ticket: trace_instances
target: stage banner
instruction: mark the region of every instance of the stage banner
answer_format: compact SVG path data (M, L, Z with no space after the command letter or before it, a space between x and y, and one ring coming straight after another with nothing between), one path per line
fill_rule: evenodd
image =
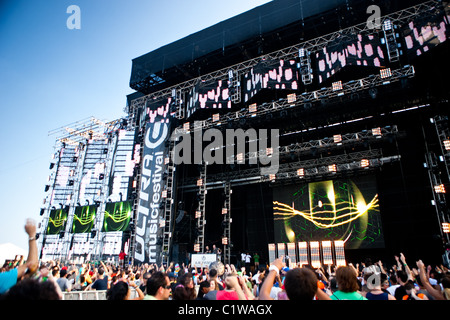
M242 95L246 103L259 92L264 89L298 90L299 81L297 64L295 60L285 60L282 59L278 60L272 60L260 62L242 77Z
M170 101L166 101L162 103L154 103L148 106L146 110L148 120L145 127L143 158L141 162L141 182L139 196L139 203L136 215L136 224L135 249L134 258L137 263L161 263L162 241L165 219L161 194L164 188L163 178L163 174L165 170L165 158L169 156L166 146L166 142L170 137L172 115L169 111L170 105Z
M215 254L192 254L191 257L191 266L194 267L202 268L209 267L210 264L217 261L217 255Z
M218 81L210 83L205 83L201 82L192 87L186 96L186 113L188 119L198 110L204 109L221 110L228 110L232 108L232 103L230 93L229 82L227 81L218 80Z

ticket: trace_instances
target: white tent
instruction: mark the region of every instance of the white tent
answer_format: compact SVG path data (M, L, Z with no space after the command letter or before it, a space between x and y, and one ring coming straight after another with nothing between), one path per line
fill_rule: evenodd
M21 248L11 243L7 243L3 244L0 244L0 266L4 265L5 260L14 260L17 254L18 255L22 255L24 256L24 260L26 260L28 255L28 251Z

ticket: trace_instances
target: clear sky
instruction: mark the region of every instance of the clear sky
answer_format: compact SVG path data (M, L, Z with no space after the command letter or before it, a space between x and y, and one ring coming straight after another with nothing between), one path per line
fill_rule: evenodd
M50 171L49 166L55 143L56 136L47 134L51 131L92 116L100 120L111 121L125 116L126 96L134 91L129 86L132 59L191 34L270 1L268 0L126 0L0 0L0 120L0 201L2 205L0 225L0 244L10 242L24 249L28 247L27 237L24 230L25 220L30 217L40 223L41 219L39 214L45 195L44 188ZM81 29L69 29L66 23L71 14L66 11L71 4L80 7Z

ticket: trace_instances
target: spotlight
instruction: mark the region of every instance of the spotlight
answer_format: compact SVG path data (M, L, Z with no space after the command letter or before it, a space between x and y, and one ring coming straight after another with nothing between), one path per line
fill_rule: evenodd
M443 234L444 233L450 233L450 223L442 223Z
M434 189L436 193L446 193L445 186L443 184L439 184L441 185L434 186Z
M445 150L450 151L450 140L444 140L443 143Z
M332 83L332 90L334 91L338 91L343 89L342 82L343 81L339 81Z
M388 78L392 76L392 73L390 68L384 68L386 69L381 69L380 71L380 75L382 79L384 79Z
M367 168L369 165L369 160L367 159L362 159L360 164L362 168Z
M338 143L342 142L342 136L339 134L335 135L334 134L333 139L334 143Z

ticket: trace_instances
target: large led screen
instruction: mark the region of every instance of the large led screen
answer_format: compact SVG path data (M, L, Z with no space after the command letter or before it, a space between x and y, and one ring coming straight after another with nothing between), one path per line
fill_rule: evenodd
M52 209L49 215L49 219L46 232L47 235L52 235L59 234L60 232L65 230L66 222L67 222L68 214L64 209Z
M129 223L133 212L132 207L132 203L128 201L123 202L108 202L105 208L103 225L102 232L119 232L128 231Z
M247 102L259 92L264 89L298 90L299 80L297 66L295 60L281 60L272 60L260 62L242 77L242 94L244 98L244 102Z
M84 206L76 207L73 219L72 230L73 233L86 233L90 232L94 224L96 216L97 210L97 206L91 205L93 206Z
M284 242L335 240L344 240L346 249L379 248L384 248L384 241L379 206L379 202L375 178L370 176L365 176L348 179L329 180L275 188L273 200L274 228L275 241L279 243Z
M408 56L413 57L420 56L434 47L446 41L450 35L450 28L447 22L448 17L447 17L442 14L437 14L433 16L426 15L426 17L418 17L403 27L403 34Z
M383 48L380 38L377 34L363 35L359 34L352 37L348 37L344 39L338 39L325 47L316 53L317 72L319 83L321 83L329 78L347 65L378 67L383 66L385 63Z

